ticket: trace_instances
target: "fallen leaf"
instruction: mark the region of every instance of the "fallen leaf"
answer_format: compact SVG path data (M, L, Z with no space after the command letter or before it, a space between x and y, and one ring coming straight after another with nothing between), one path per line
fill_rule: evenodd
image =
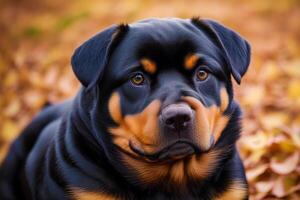
M288 174L292 172L297 168L299 160L299 152L296 152L290 156L283 161L284 162L278 162L274 160L276 159L272 159L270 165L271 170L278 174L284 175Z
M258 182L255 184L255 188L256 188L258 192L263 193L268 193L273 188L274 182L273 180L269 181L262 181Z
M258 131L258 132L252 135L244 136L241 140L242 146L241 148L252 151L264 148L268 145L268 136L262 131Z
M260 121L262 124L264 128L269 130L271 129L280 127L286 125L288 123L289 117L287 113L279 112L271 112L260 116Z
M3 140L9 142L14 139L17 134L19 131L19 129L15 122L14 122L10 120L7 120L1 123L3 123L1 134L2 141Z
M254 166L256 167L252 169L248 169L246 173L247 180L250 182L255 180L255 179L266 171L268 167L268 164L264 164L259 166Z
M249 86L243 91L243 95L242 100L245 105L252 106L256 105L262 102L266 92L265 93L265 89L263 87L256 85L251 85L253 86Z
M284 197L286 194L285 187L284 189L283 177L279 177L274 183L273 189L272 190L272 194L277 197L280 198Z
M299 80L296 80L292 81L289 83L287 92L289 97L292 99L299 99L300 97L300 82Z
M9 106L5 108L4 112L7 116L11 117L17 114L20 110L21 106L21 101L20 103L19 99L15 98L17 99L13 99L11 103L8 105Z

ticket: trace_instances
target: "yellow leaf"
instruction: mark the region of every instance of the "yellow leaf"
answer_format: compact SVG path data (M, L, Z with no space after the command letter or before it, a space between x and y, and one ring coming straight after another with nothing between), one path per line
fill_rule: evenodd
M289 83L287 92L288 96L292 99L299 99L300 97L300 82L299 80L296 80L292 81Z
M6 74L4 81L4 82L3 84L8 87L14 86L17 82L18 84L18 77L17 73L14 72L16 71L11 71L11 72Z
M279 144L279 145L282 151L287 153L291 153L295 152L296 149L297 151L297 147L295 143L290 139L288 139L281 141Z
M5 120L3 124L1 138L6 141L8 142L14 139L18 132L19 132L19 127L18 129L17 124L9 120L6 121Z

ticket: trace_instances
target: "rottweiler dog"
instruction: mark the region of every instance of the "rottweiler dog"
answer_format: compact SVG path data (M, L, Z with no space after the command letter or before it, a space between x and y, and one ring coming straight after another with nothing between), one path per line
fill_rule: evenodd
M236 148L236 143L241 130L241 109L233 97L232 77L238 84L247 70L250 60L250 46L240 35L213 20L196 18L188 19L169 18L163 19L144 19L132 24L114 25L97 34L77 48L71 60L72 68L82 87L74 99L57 105L51 105L43 109L12 144L8 154L1 167L0 199L54 199L94 200L188 199L219 200L248 199L248 189L243 165Z

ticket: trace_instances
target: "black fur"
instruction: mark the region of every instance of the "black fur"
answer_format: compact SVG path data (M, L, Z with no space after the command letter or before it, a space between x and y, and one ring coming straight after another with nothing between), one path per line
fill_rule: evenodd
M83 86L74 99L62 104L48 106L37 115L12 145L6 158L0 167L0 199L72 199L70 188L81 188L85 190L110 194L122 199L212 199L222 196L227 190L232 180L239 180L247 189L247 184L243 166L235 145L240 133L240 124L241 112L239 106L234 100L231 79L231 75L239 83L247 70L250 60L250 47L248 43L233 31L213 21L195 18L189 20L173 19L149 19L128 25L113 26L96 35L80 46L75 52L72 58L73 71ZM159 99L162 103L162 107L178 102L182 96L190 96L197 99L206 106L216 105L220 107L220 87L225 87L229 97L229 105L224 113L230 119L213 149L222 151L222 155L217 158L217 166L214 172L201 180L195 180L190 176L185 186L178 187L168 180L159 180L155 183L147 184L137 176L136 172L122 161L120 151L112 141L112 137L109 128L118 126L111 116L108 107L108 102L112 93L117 91L121 98L121 111L123 116L141 112L151 102L155 99ZM201 58L194 70L186 70L182 67L183 57L190 52L200 54ZM158 69L155 74L148 74L140 67L139 60L144 57L150 58L156 62ZM144 74L147 82L139 87L133 86L129 79L138 72ZM205 82L196 81L195 72L199 68L209 71L211 75ZM172 136L165 136L167 140L172 141Z

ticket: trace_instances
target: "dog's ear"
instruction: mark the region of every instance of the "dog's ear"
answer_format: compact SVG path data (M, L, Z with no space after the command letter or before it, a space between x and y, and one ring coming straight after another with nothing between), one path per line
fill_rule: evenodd
M232 30L223 26L220 24L212 20L205 19L193 18L192 23L205 32L207 36L211 38L218 46L224 52L226 61L230 71L236 81L240 85L241 79L246 72L248 68L250 62L251 52L250 46L247 41L238 34Z
M82 85L88 89L92 87L97 81L101 80L105 66L106 66L110 55L113 49L117 44L125 33L128 28L128 25L122 24L118 26L115 25L108 28L97 34L90 39L85 42L80 46L76 49L71 59L72 68L76 76L82 84Z

